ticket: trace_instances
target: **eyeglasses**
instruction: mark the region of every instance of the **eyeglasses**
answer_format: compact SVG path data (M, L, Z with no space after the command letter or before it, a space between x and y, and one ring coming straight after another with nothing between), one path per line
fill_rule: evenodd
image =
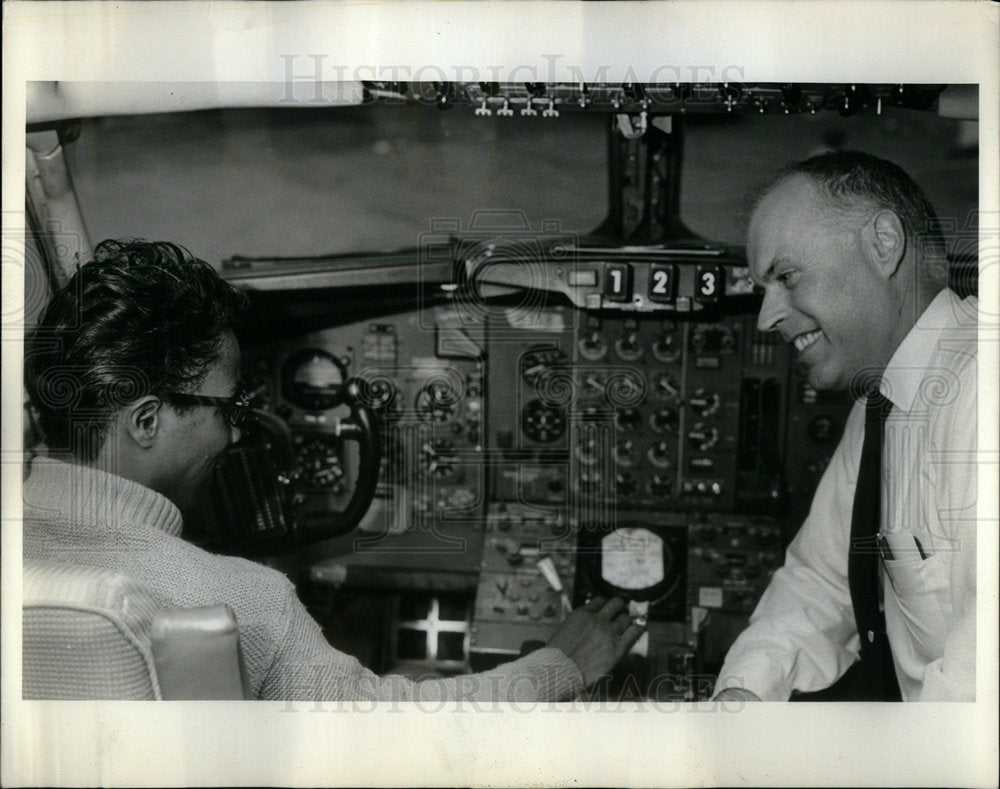
M241 428L251 416L252 412L250 397L246 391L241 389L231 397L225 398L178 392L159 392L165 399L177 405L201 405L218 407L231 427Z

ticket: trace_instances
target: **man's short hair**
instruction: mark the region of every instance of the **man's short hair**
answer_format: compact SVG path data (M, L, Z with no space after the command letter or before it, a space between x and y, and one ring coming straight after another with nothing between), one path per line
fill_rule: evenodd
M859 199L874 207L890 209L900 218L908 244L916 250L921 279L935 292L946 286L948 273L947 246L934 208L919 185L898 165L867 153L849 150L824 153L787 165L770 184L768 191L791 175L802 174L812 179L832 206L847 213L857 212Z
M246 295L221 279L209 264L192 256L186 249L168 242L124 241L106 240L97 246L93 260L79 269L66 286L53 297L25 348L25 384L50 450L69 453L82 460L94 460L104 442L111 419L118 410L142 396L159 391L193 391L218 358L224 333L232 329L247 303Z

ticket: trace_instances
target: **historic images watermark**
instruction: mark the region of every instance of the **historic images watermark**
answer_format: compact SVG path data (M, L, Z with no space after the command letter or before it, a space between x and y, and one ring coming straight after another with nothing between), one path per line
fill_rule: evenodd
M652 106L675 96L672 85L707 86L693 90L686 98L690 102L717 103L718 93L712 83L739 83L744 79L745 71L743 65L685 65L665 63L641 72L630 65L623 74L618 74L610 64L587 68L567 63L565 56L558 54L541 54L544 65L454 65L445 67L438 64L412 65L370 64L351 66L338 63L329 53L284 53L279 55L285 88L281 104L348 102L393 101L407 100L396 90L405 83L411 88L406 98L427 104L442 105L442 89L457 83L510 83L514 84L561 83L580 85L619 84L644 86L644 95ZM611 107L612 98L595 93L594 102L597 107L604 101ZM359 82L374 84L372 90L359 90ZM311 91L296 90L296 85L310 85ZM380 93L377 85L385 85L390 89Z

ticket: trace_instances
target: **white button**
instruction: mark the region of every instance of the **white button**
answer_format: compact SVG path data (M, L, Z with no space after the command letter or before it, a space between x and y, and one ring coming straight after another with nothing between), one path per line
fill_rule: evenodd
M869 630L867 634L869 642L873 643L875 639L875 634L873 630Z

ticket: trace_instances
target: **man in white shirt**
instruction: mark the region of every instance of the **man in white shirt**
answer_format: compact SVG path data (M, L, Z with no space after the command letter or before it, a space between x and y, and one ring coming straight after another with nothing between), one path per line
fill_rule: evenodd
M896 165L859 152L827 153L790 166L768 187L750 218L747 251L751 274L764 293L758 324L762 331L777 331L794 346L811 385L818 389L848 389L858 394L880 392L892 406L884 420L881 479L879 519L876 599L885 628L858 628L849 571L853 515L866 427L866 397L858 397L838 446L815 494L811 510L743 633L730 649L716 685L717 699L786 700L795 692L817 692L835 683L860 657L863 642L886 638L891 658L885 660L889 691L862 699L975 700L976 524L976 298L961 299L947 287L947 256L934 211L917 184Z

